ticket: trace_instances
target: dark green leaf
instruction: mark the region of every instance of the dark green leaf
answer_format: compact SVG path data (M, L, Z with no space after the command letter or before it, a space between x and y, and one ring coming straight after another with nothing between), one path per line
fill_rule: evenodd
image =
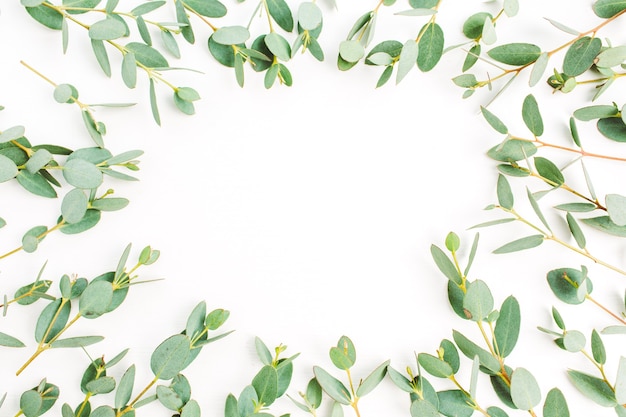
M482 36L483 28L485 22L487 18L491 19L494 17L490 14L485 12L481 12L473 15L466 19L463 25L462 31L465 36L470 39L478 39Z
M191 342L188 336L180 334L169 337L159 345L152 354L150 364L151 370L157 378L164 380L169 380L176 376L183 368L189 355L191 346Z
M597 331L594 329L592 332L591 341L591 345L593 357L596 362L602 365L606 363L606 352L603 341Z
M533 44L523 43L511 43L498 46L488 51L487 53L492 59L505 64L517 66L525 66L537 60L541 54L541 49L537 46Z
M275 368L269 365L265 365L257 374L252 381L251 385L253 386L257 394L259 403L261 403L267 406L271 405L275 400L277 396L278 382L278 376Z
M49 28L55 30L61 30L62 28L64 18L62 14L57 11L42 4L35 7L26 7L26 10L29 15L40 23ZM49 4L51 3L45 2Z
M410 410L411 417L439 417L440 415L436 407L428 401L421 399L417 399L411 403Z
M613 140L617 142L626 142L626 125L622 119L617 117L611 117L609 118L603 118L598 120L597 124L597 128L599 132L607 138Z
M46 179L40 173L32 174L25 170L21 170L17 175L16 178L19 184L28 191L36 195L51 198L57 197L56 191L52 187Z
M492 356L489 352L483 349L468 339L458 331L454 330L453 333L453 338L456 344L466 357L472 359L476 356L478 356L481 364L483 366L492 372L496 373L500 371L500 365L497 359Z
M596 57L600 52L602 45L601 39L593 38L587 36L579 39L570 46L564 58L563 71L566 75L573 77L583 74L586 71L593 65Z
M499 174L497 184L497 194L499 205L509 210L513 208L514 202L514 198L509 184L506 178L501 174Z
M542 136L544 129L542 118L538 106L536 99L531 95L529 95L524 99L522 111L522 115L524 122L529 130L536 136Z
M580 392L598 404L605 407L613 407L617 404L615 394L609 385L604 380L575 370L568 370L567 372L571 381Z
M586 274L578 270L570 268L561 268L550 271L547 275L548 282L554 294L562 301L568 304L581 304L585 299L585 295L591 293L593 289L591 280L586 277ZM585 285L586 292L580 292L579 288L581 285Z
M578 246L583 250L586 246L586 239L582 230L573 216L569 213L567 213L566 218L568 226L572 235L576 241Z
M493 129L502 134L508 134L508 129L501 120L486 108L481 105L481 113L485 119Z
M74 234L81 233L95 226L99 221L101 217L101 211L93 209L88 209L85 214L83 218L78 222L73 224L65 224L61 227L60 231L65 234Z
M542 157L534 157L534 163L535 167L539 175L545 179L551 185L557 187L564 184L565 180L561 171L554 163L547 159Z
M418 44L417 66L421 71L426 72L432 70L442 57L444 45L444 35L443 31L439 25L435 23L429 23L422 28L422 34Z
M547 394L543 409L543 417L569 417L570 415L568 406L565 398L561 391L557 388L553 388Z
M513 350L517 342L520 330L521 314L519 304L513 296L509 296L503 303L501 307L499 316L494 331L495 341L498 348L498 352L501 357L507 357Z
M287 3L283 0L267 0L266 4L269 10L271 16L282 29L288 32L292 31L294 26L293 17L290 9Z
M135 366L131 365L126 371L121 378L118 385L117 390L115 394L115 406L117 409L121 409L127 405L131 397L134 384L135 376Z
M610 18L626 10L626 1L622 0L597 0L593 6L593 10L598 17L605 18Z
M16 338L4 333L0 332L0 346L11 347L25 347L25 345L21 341Z
M432 355L424 353L420 353L418 356L418 361L424 370L430 374L436 377L443 378L448 378L454 374L451 366L446 362Z

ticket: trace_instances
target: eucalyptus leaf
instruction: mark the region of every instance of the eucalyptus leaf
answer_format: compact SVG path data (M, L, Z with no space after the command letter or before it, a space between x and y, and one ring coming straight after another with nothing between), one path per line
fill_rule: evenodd
M615 394L609 385L604 380L575 370L568 370L567 372L571 381L578 390L584 395L601 406L608 407L613 407L617 405Z
M543 408L543 417L569 417L570 415L569 409L564 395L558 388L554 388L549 391L546 397Z
M433 69L441 59L443 53L444 43L444 32L438 24L434 23L429 23L422 28L421 33L421 37L418 43L417 67L423 72L427 72Z
M530 249L538 246L542 244L544 240L544 236L540 235L530 235L532 236L527 236L508 243L504 245L493 251L493 253L497 254L501 254L514 252L522 250Z
M600 39L586 36L579 39L569 47L564 58L563 67L563 72L567 75L573 77L583 74L586 71L593 65L595 60L601 49L602 43Z
M510 43L495 47L488 51L487 53L492 59L505 64L516 66L524 66L532 63L536 61L542 53L540 48L534 44L524 43Z
M152 354L150 364L151 369L157 379L167 380L171 379L177 375L183 368L189 355L191 347L191 342L188 336L179 334L170 337L159 345Z
M351 402L351 395L347 388L342 383L320 367L316 366L313 369L314 374L319 384L324 391L328 395L337 402L344 405L349 405Z
M76 337L64 339L60 339L56 340L50 344L50 348L72 348L88 346L99 342L105 339L101 336L79 336L81 337Z

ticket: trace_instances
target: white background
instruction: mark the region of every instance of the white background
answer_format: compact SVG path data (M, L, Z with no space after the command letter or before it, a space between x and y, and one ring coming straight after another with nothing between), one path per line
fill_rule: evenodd
M352 375L363 377L388 358L399 371L414 363L414 352L434 352L443 338L450 338L454 328L479 341L477 328L453 315L445 295L446 281L430 259L429 246L440 245L450 229L462 236L465 257L475 233L466 228L499 215L481 210L495 200L496 168L485 152L503 139L483 121L478 108L494 95L485 89L466 101L449 79L461 73L462 51L450 51L432 73L411 72L400 85L374 89L380 69L359 65L345 74L335 68L336 47L356 19L376 2L339 2L339 11L322 2L326 25L319 40L327 56L323 64L304 54L289 64L295 85L264 90L262 77L247 68L245 89L236 86L233 70L217 65L204 46L210 30L192 18L197 38L195 47L181 43L183 59L168 57L170 64L203 71L166 73L167 80L196 88L202 97L192 118L175 111L166 86L157 86L163 127L155 126L150 115L146 77L141 77L136 90L126 90L119 75L120 57L110 51L114 76L108 80L96 65L83 28L71 26L69 53L62 55L60 33L44 28L30 18L17 1L3 2L0 17L0 103L7 108L0 114L0 130L23 124L32 144L52 143L74 148L92 146L75 107L54 103L52 87L18 63L22 59L56 82L76 85L84 102L138 102L132 109L101 109L96 116L107 124L106 146L115 154L135 148L144 150L138 184L109 180L109 186L132 202L123 212L105 213L98 227L79 235L51 234L35 254L20 253L0 262L0 289L9 295L33 279L46 260L45 278L57 281L63 273L91 278L114 268L125 245L133 242L132 260L146 244L163 252L159 262L140 271L140 278L165 280L132 288L126 302L114 313L93 321L82 320L71 331L71 336L99 334L107 339L87 349L93 357L111 357L128 346L130 353L111 373L118 377L134 362L138 369L136 391L150 380L149 355L162 339L183 330L187 315L198 302L232 311L224 329L237 332L206 348L186 373L205 415L221 416L227 393L239 393L261 367L254 351L254 336L259 336L270 346L288 344L288 354L298 353L290 396L305 388L314 364L336 373L326 353L342 334L355 342L358 358ZM614 323L592 306L565 307L552 296L544 278L549 269L587 265L596 284L595 297L619 312L624 278L548 242L536 250L510 255L491 255L493 248L532 232L517 223L481 231L481 243L471 276L488 282L498 304L511 293L521 302L523 324L519 343L508 364L525 367L537 376L544 394L555 385L565 392L574 416L613 415L613 410L599 408L576 392L564 375L568 368L595 372L583 356L561 352L536 326L551 327L550 307L557 304L569 327L589 333ZM9 391L0 415L14 415L19 408L19 395L45 377L62 388L60 403L80 403L79 379L89 360L81 350L45 352L18 379L12 374L34 349L33 328L43 302L30 307L11 307L0 329L28 343L26 349L0 351L0 393ZM591 1L522 2L520 16L499 21L500 42L531 41L549 50L571 39L541 18L549 16L583 31L601 22L591 12ZM2 253L19 245L21 235L35 224L54 225L61 203L31 196L15 183L1 185L0 214L8 223L0 235ZM542 83L533 90L544 114L547 140L568 145L567 121L574 109L587 104L594 91L582 86L569 95L554 94ZM362 416L408 416L408 399L387 380L360 403ZM498 3L443 2L438 20L446 32L446 46L464 41L459 27L467 16L481 10L497 12ZM529 136L521 120L521 101L529 92L526 73L491 107L518 135ZM413 39L425 19L399 17L383 7L373 45L385 39ZM625 193L620 164L588 160L598 193ZM623 268L624 242L586 230L591 252ZM255 6L251 0L243 4L226 1L230 12L218 25L246 24ZM568 237L566 225L549 207L575 199L564 193L553 193L542 202L558 235ZM581 127L590 150L625 155L624 150L597 135L591 125ZM540 182L511 179L521 211L531 216L523 188L542 189ZM614 376L624 340L606 336L609 351L608 376ZM600 102L623 104L624 89L619 80ZM271 407L275 414L305 415L285 398ZM481 406L499 405L486 381L479 391ZM581 190L585 187L577 170L568 177ZM265 31L264 19L254 19L252 33ZM451 383L430 378L438 390L452 389ZM573 156L545 153L563 165ZM462 379L467 386L469 361L463 361ZM139 414L168 415L156 407ZM623 33L612 37L614 44L624 44ZM173 21L170 4L162 12ZM550 64L560 68L562 54Z

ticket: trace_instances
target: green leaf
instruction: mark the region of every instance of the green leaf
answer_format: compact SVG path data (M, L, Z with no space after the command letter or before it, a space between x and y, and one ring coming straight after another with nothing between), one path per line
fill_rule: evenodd
M64 196L61 208L61 212L64 219L67 223L77 223L83 218L87 210L89 202L87 197L81 189L73 189Z
M190 400L190 401L186 403L181 412L180 417L200 417L201 415L201 410L198 403L194 400Z
M626 0L598 0L593 6L593 10L598 17L605 18L610 18L626 10Z
M533 155L537 152L537 148L533 143L526 141L514 139L506 141L502 144L492 147L487 153L488 156L495 160L503 162L517 162Z
M257 354L261 361L264 365L269 365L273 362L273 358L269 350L262 340L258 337L255 337L255 346Z
M586 239L582 230L573 216L568 212L566 216L567 223L571 233L578 245L581 249L585 249L586 245Z
M111 77L111 68L110 63L106 49L103 40L96 40L92 39L91 42L92 49L99 65L107 77Z
M524 100L522 110L522 116L525 124L530 131L537 137L542 135L544 130L543 122L538 106L537 102L533 95L528 95Z
M191 342L188 336L180 334L170 337L161 343L152 354L150 364L151 370L158 379L167 380L171 379L177 375L183 368L190 353L191 346Z
M363 397L371 392L380 384L387 374L387 369L390 361L387 360L375 368L359 385L356 391L357 397Z
M68 320L71 308L70 303L65 302L61 299L57 299L48 304L42 311L37 321L35 332L35 341L38 343L42 342L47 343L58 335L64 327Z
M399 84L406 75L412 70L416 63L417 58L419 53L418 44L413 40L409 40L403 45L397 65L398 68L396 76L396 84Z
M494 406L492 406L487 408L487 412L490 417L509 417L507 413L503 410L498 407Z
M605 407L613 407L617 405L615 395L610 386L604 381L605 380L574 370L568 370L567 372L571 381L580 392L598 404Z
M351 402L351 395L347 388L338 380L321 368L317 366L314 366L313 371L316 379L323 390L334 400L338 403L345 405L349 405Z
M135 376L135 366L131 365L126 371L121 378L118 385L117 390L115 394L115 408L120 409L126 406L130 400L134 384Z
M494 332L495 340L498 348L498 352L501 357L507 357L513 350L517 342L520 330L521 318L521 314L519 304L513 296L509 296L504 301L500 309L500 314L497 320Z
M250 37L250 32L245 27L241 26L226 26L221 28L214 32L210 39L219 44L224 45L235 45L242 44L247 41ZM210 48L210 42L209 45Z
M265 43L272 54L278 58L283 61L288 61L291 57L291 49L289 44L285 38L275 32L271 32L265 36ZM341 54L341 48L340 51Z
M133 16L140 16L151 12L161 7L167 3L165 0L152 0L154 1L149 1L141 4L132 9L130 12Z
M573 77L583 74L586 71L594 64L594 60L600 52L602 45L601 39L593 38L587 36L579 39L570 46L564 58L563 71L566 75Z
M467 18L463 25L462 29L463 33L467 38L472 39L479 39L482 35L483 29L486 19L491 19L494 17L490 14L485 12L479 12Z
M77 188L88 189L93 189L98 187L102 184L103 180L102 172L92 163L83 159L78 158L74 159L68 160L63 168L63 176L69 184Z
M565 180L561 171L554 163L547 159L542 157L534 157L534 163L535 167L539 175L549 182L551 186L557 187L564 184Z
M298 23L301 28L307 31L313 30L322 24L322 13L319 7L313 2L302 2L299 7L297 17L298 15Z
M417 66L422 72L427 72L433 69L441 59L443 53L444 43L444 35L443 31L439 25L435 23L429 23L423 27L421 31L422 35L419 41L418 46Z
M365 50L362 44L357 40L345 40L340 43L339 48L339 54L341 58L347 62L352 63L358 62L362 58L365 56Z
M24 343L19 340L16 338L4 333L0 332L0 346L11 347L17 348L20 347L25 347Z
M83 347L91 345L99 342L105 339L101 336L82 336L80 337L75 337L57 340L50 344L51 348L72 348Z
M594 105L577 109L573 114L576 119L583 121L588 121L596 119L608 118L610 117L617 116L620 110L614 105Z
M593 211L598 207L594 204L590 203L568 203L555 206L556 209L569 212L589 212Z
M513 373L511 379L511 397L516 407L522 410L531 410L541 402L541 394L539 386L535 378L530 372L523 368L517 368Z
M152 38L146 23L142 16L137 16L136 21L137 28L141 38L144 42L146 44L151 46L152 44Z
M453 333L453 338L456 344L466 357L472 359L476 356L478 356L481 364L483 366L492 372L497 373L500 371L500 365L497 359L492 356L489 352L483 349L468 339L458 331L454 330Z
M178 411L183 407L184 403L178 394L170 387L162 386L157 386L156 392L157 394L157 398L162 405L168 409L174 411Z
M602 216L598 217L585 219L581 219L582 222L592 227L612 235L622 237L626 237L626 226L620 226L616 225L610 220L609 216Z
M608 118L603 118L598 120L597 124L597 128L599 132L607 138L617 142L626 142L626 125L622 119L617 117L612 117Z
M14 161L5 156L0 153L0 183L8 181L14 178L18 175L19 171L17 166Z
M83 292L79 300L79 313L84 317L90 319L96 318L108 312L108 308L112 301L113 297L113 289L112 284L106 281L92 281Z
M277 399L278 379L276 369L270 365L265 365L256 375L252 381L251 385L253 386L257 394L258 402L268 406L272 404Z
M110 18L106 18L106 19L98 21L92 24L89 28L89 37L93 40L112 40L120 38L125 36L127 27L126 28L125 24L115 19Z
M458 352L455 346L450 340L444 339L440 344L439 351L444 353L442 359L450 365L454 374L458 373L460 366L460 360Z
M614 388L615 388L615 396L617 401L619 405L626 404L626 358L622 356L619 361L616 380Z
M116 383L114 378L106 376L96 379L91 381L86 384L86 387L88 391L95 395L100 394L104 394L112 392L115 388Z
M481 321L486 318L493 309L494 303L493 297L486 283L480 280L477 280L468 284L467 291L463 301L463 307L466 314L467 318L473 321Z
M114 409L109 406L105 405L98 407L91 412L90 417L115 417L116 413Z
M586 343L586 339L584 335L580 332L575 330L571 330L564 333L562 340L562 344L565 349L569 352L574 353L580 352L584 348Z
M462 68L463 72L467 71L475 65L478 60L478 58L481 54L482 50L482 46L480 44L476 44L471 47L468 52L464 61Z
M439 417L440 415L436 407L428 401L421 399L419 399L412 402L410 407L410 411L411 417Z
M225 408L225 417L240 417L240 415L238 411L238 404L237 399L233 394L229 394L226 399Z
M598 332L594 328L591 337L591 342L592 354L595 361L603 366L606 362L606 351L602 340Z
M547 278L549 285L555 296L565 303L574 305L582 303L585 299L585 295L591 293L593 289L591 280L586 277L586 273L570 268L561 268L550 271L547 275ZM582 292L581 293L580 288L583 284L586 291Z
M441 249L432 244L430 248L432 257L440 271L451 281L459 285L463 282L460 274L452 262L448 257Z
M529 189L527 187L527 196L532 207L535 213L545 227L550 231L552 231L540 208L538 203L535 197Z
M88 209L85 214L81 221L73 224L65 224L61 227L60 231L65 234L76 234L81 233L95 226L99 221L101 217L101 214L99 210L92 209Z
M353 366L356 360L356 351L353 342L346 336L342 336L339 340L336 347L331 348L329 353L331 360L336 367L343 370L346 370Z
M486 17L484 23L481 35L481 39L484 44L489 45L494 44L497 40L497 34L495 30L495 26L492 18Z
M519 10L519 4L518 0L504 0L503 4L503 8L505 12L505 13L508 17L512 17L516 16Z
M78 92L76 88L70 84L60 84L55 87L53 94L55 101L61 104L68 103L73 103L79 96Z
M216 0L184 0L183 2L185 6L190 8L201 15L206 17L215 18L219 18L224 16L227 14L227 10L225 6L220 2Z
M56 30L61 30L62 28L64 18L62 14L55 10L42 4L35 7L26 7L26 11L30 16L43 25L51 29ZM49 2L43 2L49 4Z
M493 253L497 254L501 254L514 252L533 248L538 246L542 244L545 238L541 235L530 235L532 236L527 236L508 243L504 245L493 251Z
M22 138L25 132L25 128L22 126L14 126L3 131L0 135L0 143L4 143Z
M481 105L481 113L485 119L493 129L502 134L508 134L508 129L501 120L486 108Z
M124 84L129 88L135 88L136 84L137 76L137 68L136 66L137 62L135 56L133 52L126 52L123 57L121 69L121 73Z
M287 3L283 0L267 0L266 3L269 10L269 13L276 23L284 30L288 32L292 31L294 26L293 17L290 9Z
M497 194L499 205L509 210L513 208L514 202L514 197L511 190L508 180L501 174L499 174L497 184Z
M161 30L160 34L162 40L165 47L175 58L181 58L180 50L176 41L176 40L170 31L166 30Z
M250 416L255 411L255 407L258 402L257 394L254 388L250 384L244 388L239 397L238 406L238 412L240 416Z
M505 64L516 66L522 66L527 65L537 60L541 54L541 50L537 45L526 43L511 43L498 46L488 51L487 53L492 59Z
M569 417L570 415L568 406L565 398L561 391L557 388L554 388L548 392L543 408L543 417Z
M474 409L469 405L467 396L461 390L448 390L446 391L441 391L437 393L439 401L439 412L444 415L450 417L469 417L473 415Z
M127 51L134 53L136 61L141 64L149 68L162 68L170 66L167 61L162 54L152 47L146 44L137 42L129 42L125 47Z
M33 390L28 390L23 393L20 398L20 408L23 414L27 417L37 417L41 415L40 410L43 404L43 400L41 396L37 391Z
M419 363L425 371L434 376L440 378L447 378L453 375L454 373L451 366L446 362L432 355L424 353L420 353L418 356L418 361Z
M149 93L151 109L152 114L153 118L157 124L158 125L162 124L161 123L160 116L158 108L158 104L156 96L155 86L154 79L150 77L149 88Z

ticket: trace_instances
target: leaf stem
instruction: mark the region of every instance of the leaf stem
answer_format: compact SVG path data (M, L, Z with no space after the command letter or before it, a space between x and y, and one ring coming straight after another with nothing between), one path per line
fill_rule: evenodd
M45 232L37 236L37 239L40 240L42 239L52 232L59 229L63 226L65 225L65 221L61 219L61 221L51 228L49 229ZM24 246L20 246L20 247L14 249L2 255L0 255L0 260L1 260L22 250Z
M350 405L351 405L355 412L357 417L360 417L360 413L358 407L358 402L359 398L357 395L355 390L351 373L349 369L346 369L346 371L349 383L351 393L352 393L353 400L352 400Z
M603 305L589 295L586 295L585 298L587 299L597 306L612 317L614 318L621 323L621 324L626 325L626 320L623 319L616 314L611 311Z
M588 152L582 149L571 148L569 147L557 145L543 141L538 138L530 139L515 136L511 136L510 140L511 139L517 140L525 142L536 143L542 147L548 147L565 151L580 154L581 156L585 156L597 158L617 161L622 162L626 162L626 158L621 157L617 157Z

